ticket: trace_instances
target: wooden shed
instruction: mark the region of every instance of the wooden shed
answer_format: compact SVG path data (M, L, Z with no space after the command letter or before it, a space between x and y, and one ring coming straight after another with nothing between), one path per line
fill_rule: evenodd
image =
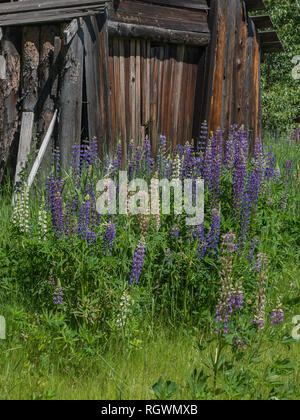
M54 144L60 147L64 163L68 160L73 143L96 136L102 153L112 154L119 139L125 147L131 139L139 143L148 134L155 152L158 134L166 135L171 146L198 138L201 123L207 120L210 130L221 128L226 131L231 124L242 124L249 130L250 138L261 136L261 112L260 65L263 53L281 51L283 47L268 15L264 14L265 6L263 0L28 0L0 3L1 46L0 61L0 179L10 155L12 167L18 159L17 173L26 159L34 139L39 143L46 134L53 116L57 114L49 150ZM262 10L260 15L251 16L252 11Z

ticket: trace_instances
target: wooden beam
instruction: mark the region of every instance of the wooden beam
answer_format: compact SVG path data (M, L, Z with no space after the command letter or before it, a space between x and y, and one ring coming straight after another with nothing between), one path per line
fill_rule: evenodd
M184 8L200 10L209 10L209 8L206 0L143 0L144 3L156 4L164 6L169 6L173 7Z
M266 10L266 6L265 5L264 0L244 0L248 11L257 10Z
M77 17L90 16L104 11L104 6L98 5L94 7L89 6L88 8L67 8L55 10L50 10L32 11L14 14L6 15L0 15L0 26L13 26L35 24L39 24L47 22L58 22L71 20Z
M109 20L124 23L139 24L159 28L175 30L191 32L209 32L207 14L205 11L182 9L170 7L164 7L160 5L147 4L140 2L127 1L120 4L116 11L112 6L108 6Z
M254 23L257 29L273 28L273 23L269 15L259 15L255 16L250 16L250 17Z
M29 189L34 181L35 178L44 156L48 147L54 128L56 120L57 114L57 109L54 114L43 141L41 147L40 147L38 155L34 163L27 181L27 185L28 189Z
M78 19L73 19L68 26L64 29L63 34L63 39L64 45L68 45L71 41L77 32L79 27Z
M101 135L98 139L99 151L102 152L103 150L103 146L106 142L106 149L110 157L112 157L114 152L113 148L112 135L111 110L110 95L110 83L109 60L108 30L108 20L106 12L100 15L97 15L97 19L101 28L99 36L99 51L98 49L100 71L99 75L100 79L100 85L102 88L100 97L101 99L101 125L102 123L101 131Z
M85 49L84 59L86 87L87 115L88 129L89 138L90 140L95 137L99 139L102 133L101 124L101 105L100 96L102 87L100 84L99 72L100 73L99 53L100 47L99 42L99 34L101 30L101 26L96 17L85 17L82 27L84 35L84 51Z
M28 159L28 155L30 154L30 150L32 135L34 119L34 114L31 110L31 112L23 112L22 115L21 130L20 134L19 147L17 159L16 171L15 176L15 184L20 181L20 173L24 168Z
M280 41L278 42L274 42L264 43L261 47L261 48L264 53L279 52L285 52L285 50L281 42Z
M285 51L276 31L261 31L263 32L259 32L260 44L263 52L283 52Z
M10 14L14 13L18 13L22 14L25 12L30 12L46 10L56 10L66 8L74 8L81 9L88 8L101 6L105 6L105 3L107 3L107 0L27 0L22 2L8 2L0 4L0 15Z
M61 161L63 169L67 169L70 162L73 143L79 143L81 139L82 102L83 70L83 54L84 50L83 41L83 31L80 29L73 38L69 46L65 48L64 55L64 72L61 84L61 89L59 97L59 107L60 111L58 129L58 141L61 154Z
M124 37L133 38L146 39L158 42L163 42L179 44L184 44L200 46L204 46L209 44L210 40L210 33L202 33L165 29L151 26L122 23L117 22L109 21L108 26L109 35L113 37Z

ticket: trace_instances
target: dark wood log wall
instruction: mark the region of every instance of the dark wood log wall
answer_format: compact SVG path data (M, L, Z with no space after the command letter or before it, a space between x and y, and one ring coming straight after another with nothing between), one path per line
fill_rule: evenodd
M155 151L158 134L166 135L171 146L199 137L201 121L208 120L209 130L215 130L219 127L227 131L231 124L243 125L250 131L252 139L261 135L260 72L260 44L255 25L248 15L246 5L250 1L234 0L116 0L104 13L79 19L66 38L63 33L68 23L4 28L0 54L6 59L5 79L0 81L0 181L11 149L15 160L18 151L16 147L21 125L22 112L34 112L33 137L39 142L47 130L55 109L59 108L59 116L53 141L62 148L64 162L68 158L73 142L97 136L101 152L112 154L118 137L122 140L124 147L132 138L139 143L147 133L150 137ZM51 152L53 145L49 147L48 158Z
M22 155L26 155L28 150L32 151L39 146L48 128L56 107L59 111L56 130L50 143L42 165L45 173L54 146L59 146L62 153L62 163L66 165L70 157L72 145L88 137L97 137L101 148L105 142L105 150L109 151L112 146L110 131L110 114L108 68L108 36L106 14L102 14L95 16L88 16L78 20L78 29L67 43L64 39L64 31L69 24L34 25L19 27L4 27L0 54L4 57L6 65L4 80L0 80L0 182L7 167L8 159L12 157L9 167L13 178L17 159L22 125L32 132L31 144L22 145ZM84 74L88 78L89 84L83 83ZM84 113L85 108L89 109L89 113ZM31 127L32 120L29 115L33 115L33 124Z
M15 166L16 162L16 156L18 152L18 132L19 122L18 103L20 99L20 81L21 83L20 70L21 66L20 59L21 52L20 31L14 28L7 28L3 33L3 38L1 44L1 53L5 60L6 65L4 71L4 78L0 80L0 182L7 167L7 162L10 156L12 157L12 166Z

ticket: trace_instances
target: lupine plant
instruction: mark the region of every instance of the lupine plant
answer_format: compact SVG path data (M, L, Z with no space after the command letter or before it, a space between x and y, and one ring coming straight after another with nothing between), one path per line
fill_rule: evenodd
M117 186L122 163L122 144L118 144L113 157L106 156L103 160L99 159L96 138L87 144L73 146L69 171L61 169L59 151L54 151L50 173L42 190L38 214L29 213L28 207L29 195L25 187L18 195L14 205L13 216L13 227L32 241L38 239L39 247L45 247L50 243L64 262L72 255L72 268L64 269L59 265L55 266L53 301L57 306L75 305L79 297L100 286L105 278L105 284L117 288L125 283L130 293L130 289L146 285L155 291L155 299L158 305L163 305L167 302L174 314L183 308L187 317L187 298L192 307L209 307L213 312L216 308L215 329L218 334L227 334L230 328L230 319L244 309L246 296L256 296L251 306L253 323L262 329L267 319L266 312L270 310L269 321L275 326L282 322L284 314L280 302L267 302L267 290L269 282L267 270L267 256L260 252L260 216L266 206L270 206L270 195L273 190L280 191L279 207L283 212L287 205L289 184L292 178L292 167L290 162L285 163L284 170L280 175L272 150L264 148L259 138L254 141L253 153L249 152L247 133L243 127L232 126L227 136L219 130L215 133L208 133L207 126L203 123L199 139L192 144L177 145L174 150L169 149L167 137L160 136L156 158L152 158L150 141L147 137L138 147L132 142L128 145L126 168L129 180L142 178L150 184L151 179L181 180L202 178L205 182L205 216L203 224L192 227L186 226L184 215L163 215L161 207L157 214L136 215L129 213L108 215L97 212L97 182L101 179L113 179ZM241 261L247 265L249 274L254 280L249 284L243 281L235 271ZM47 279L51 269L47 258L43 274Z

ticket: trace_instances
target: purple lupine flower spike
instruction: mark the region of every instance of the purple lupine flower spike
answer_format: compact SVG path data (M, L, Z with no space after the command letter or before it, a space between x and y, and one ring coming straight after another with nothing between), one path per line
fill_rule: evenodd
M144 237L142 237L139 242L134 253L133 264L130 277L129 284L131 285L135 283L138 283L140 278L144 262L145 253L146 249L146 243Z
M106 228L106 231L104 239L103 248L103 252L108 254L109 255L110 255L114 244L114 241L116 233L116 227L114 223L109 223Z

